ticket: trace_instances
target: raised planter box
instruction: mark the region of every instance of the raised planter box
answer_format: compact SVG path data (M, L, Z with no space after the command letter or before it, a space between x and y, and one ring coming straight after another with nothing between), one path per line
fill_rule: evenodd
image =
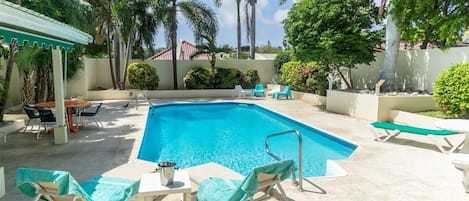
M326 105L327 99L325 96L321 96L316 94L300 92L298 91L291 91L292 95L294 99L299 99L313 104L314 105Z
M432 96L427 95L405 96L380 96L369 94L363 94L334 90L327 90L327 98L326 109L331 112L349 115L355 117L372 121L393 121L390 114L391 110L398 110L410 112L418 112L432 110L436 110L436 103L433 101Z

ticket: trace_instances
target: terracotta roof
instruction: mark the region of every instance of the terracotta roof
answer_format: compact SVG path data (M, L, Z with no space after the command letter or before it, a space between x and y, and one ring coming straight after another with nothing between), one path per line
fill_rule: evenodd
M178 45L177 50L177 57L176 55L177 60L190 60L190 55L197 51L197 48L192 44L184 40ZM148 60L172 60L172 58L171 54L172 50L171 48L168 48L148 58ZM194 60L206 60L209 58L207 54L203 54L194 58Z

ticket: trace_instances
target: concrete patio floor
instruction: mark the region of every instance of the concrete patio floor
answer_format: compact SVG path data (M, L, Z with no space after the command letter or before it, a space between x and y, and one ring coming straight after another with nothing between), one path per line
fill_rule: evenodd
M469 200L469 194L465 193L461 183L462 173L450 163L447 155L437 151L436 147L426 137L404 134L386 143L375 142L367 126L368 121L351 118L347 116L329 113L320 108L299 100L275 100L267 99L238 99L237 101L255 103L332 133L360 145L350 159L337 162L349 173L345 176L337 177L309 178L304 182L305 191L299 192L288 180L282 183L290 200L324 200L365 201L369 200L390 201L400 200L413 201L450 200L457 201ZM78 132L69 134L69 143L65 145L53 145L53 135L43 134L37 142L34 133L18 132L8 135L7 143L0 143L0 166L5 166L6 194L1 200L12 201L32 200L15 189L16 167L31 167L69 171L80 182L85 181L97 175L117 176L138 179L140 174L150 171L157 165L136 159L145 126L148 105L141 101L136 111L134 101L122 100L124 101L105 101L100 117L105 127L101 129L90 123ZM125 110L120 107L130 101L130 108ZM174 100L153 100L154 103L168 102Z

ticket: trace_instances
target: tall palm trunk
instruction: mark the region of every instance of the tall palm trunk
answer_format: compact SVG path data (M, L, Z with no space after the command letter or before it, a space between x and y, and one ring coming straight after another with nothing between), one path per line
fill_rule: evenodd
M115 28L114 35L114 49L115 53L114 57L115 69L115 79L117 83L116 84L118 87L118 89L122 89L121 82L121 71L120 73L121 67L121 61L120 54L121 56L120 39L120 35L118 30L116 29Z
M6 104L8 96L9 87L12 73L14 57L16 51L18 46L17 45L17 41L16 39L12 39L9 46L10 50L7 61L6 66L5 80L3 88L3 93L1 94L0 101L0 122L3 122L5 110L6 110Z
M241 57L241 27L240 10L240 4L241 0L236 0L237 4L237 59L240 59Z
M251 59L255 59L255 45L256 25L256 6L257 0L251 0L251 17L250 22L251 26L250 39L250 53Z
M170 33L172 53L172 61L173 75L173 79L174 89L176 90L178 89L177 74L177 48L177 31L176 6L176 0L173 0L172 3L172 7L170 15L171 22L170 29Z
M36 73L35 86L36 84L35 93L35 103L42 102L46 100L45 97L47 90L47 84L48 66L38 66Z
M53 101L55 100L54 85L53 71L54 70L48 69L47 78L47 100L45 101Z
M32 78L31 72L28 72L24 71L23 82L23 86L22 91L23 89L23 94L22 103L25 104L32 104L33 102L33 96L34 86L32 80L33 82L33 76Z
M107 48L109 64L111 76L112 81L113 89L117 89L117 87L115 77L113 64L112 59L112 52L111 41L110 37L111 37L110 31L108 26L107 35Z

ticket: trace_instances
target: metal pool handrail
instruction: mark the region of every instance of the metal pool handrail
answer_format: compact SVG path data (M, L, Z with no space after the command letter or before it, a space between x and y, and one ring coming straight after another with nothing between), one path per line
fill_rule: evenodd
M299 144L299 175L298 182L299 190L302 191L303 191L303 174L302 168L303 170L302 149L302 136L300 132L296 130L289 130L283 132L271 134L266 137L265 141L265 145L266 153L273 157L273 158L277 160L281 160L280 157L279 157L271 152L268 143L268 139L271 137L293 133L297 136ZM295 174L293 174L293 178L295 179Z
M149 103L149 106L152 110L154 107L154 106L150 99L147 98L144 94L140 93L136 96L135 95L136 109L137 111L138 107L138 97L141 96Z

